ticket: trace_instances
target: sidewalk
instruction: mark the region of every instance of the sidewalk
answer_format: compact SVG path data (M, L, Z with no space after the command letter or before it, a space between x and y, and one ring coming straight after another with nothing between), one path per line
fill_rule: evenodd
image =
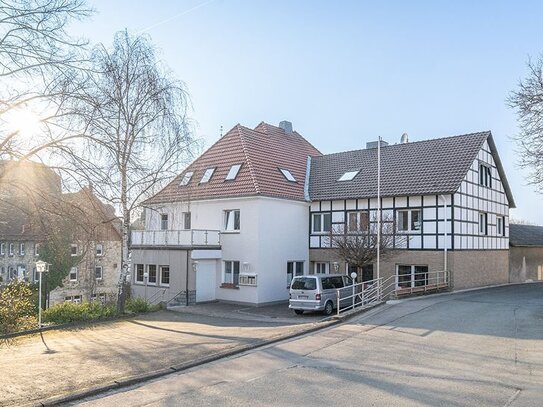
M219 311L203 313L162 311L127 320L104 322L90 327L48 331L40 334L18 338L13 343L0 345L0 358L3 375L0 391L0 406L23 405L35 405L45 399L83 391L98 386L114 385L118 382L141 375L166 369L175 370L188 362L201 360L214 355L240 350L276 339L328 325L331 321L319 323L320 315L310 315L306 318L274 318L266 312L262 315L254 314L244 315L240 307L232 307L230 314L225 306ZM212 308L218 305L209 304Z

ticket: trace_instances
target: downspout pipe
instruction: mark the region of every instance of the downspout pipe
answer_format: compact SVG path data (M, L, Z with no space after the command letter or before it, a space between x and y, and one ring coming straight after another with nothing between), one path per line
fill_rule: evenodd
M447 249L448 231L448 223L447 208L447 204L446 199L444 195L440 195L441 198L443 202L444 212L444 271L447 272L448 265L447 262L447 253L448 247Z

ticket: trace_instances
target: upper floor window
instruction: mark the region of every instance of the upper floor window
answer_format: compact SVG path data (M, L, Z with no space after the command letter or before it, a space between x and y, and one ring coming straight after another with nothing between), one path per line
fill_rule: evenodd
M330 232L331 228L331 213L313 213L312 216L312 233L323 233Z
M35 256L39 256L40 245L39 243L35 243L34 246L34 252Z
M101 266L96 266L95 269L95 279L98 280L102 280L103 278L103 267Z
M488 165L481 163L479 166L479 184L486 187L492 188L492 180L491 169Z
M236 209L237 210L225 210L224 213L224 230L227 231L239 231L240 229L240 210Z
M367 232L369 229L369 215L368 211L358 211L356 212L348 212L347 217L347 229L349 233Z
M71 244L70 252L71 256L77 256L78 254L78 248L77 244Z
M102 243L98 243L97 245L96 243L96 256L103 256L104 252L103 244Z
M232 165L225 179L226 180L234 180L237 176L241 167L241 164L234 164L236 165Z
M397 230L400 232L413 232L421 230L421 209L411 209L409 210L397 210Z
M215 168L208 168L204 173L200 181L200 184L208 182L212 176L215 170Z
M485 235L489 234L488 233L488 214L486 213L479 213L479 230L480 234Z
M9 243L9 256L13 256L14 254L14 243Z
M280 170L283 175L288 181L292 182L296 182L296 180L289 170L280 168L279 170Z
M182 215L183 225L183 229L187 230L191 229L191 212L183 212Z
M160 227L161 225L161 230L168 230L168 214L161 214L161 222Z
M339 181L349 181L353 179L358 174L360 170L356 170L354 171L349 171L344 173L338 180Z
M24 256L25 254L25 243L23 242L22 241L19 245L19 254L20 256Z
M0 255L3 256L5 255L5 243L3 242L1 243L0 244Z
M505 217L503 216L498 216L497 219L497 232L498 236L505 236Z
M69 280L72 281L77 281L78 277L78 268L76 267L72 267L70 270L69 276Z
M193 172L189 172L185 173L180 183L180 186L186 186L190 181L193 175Z

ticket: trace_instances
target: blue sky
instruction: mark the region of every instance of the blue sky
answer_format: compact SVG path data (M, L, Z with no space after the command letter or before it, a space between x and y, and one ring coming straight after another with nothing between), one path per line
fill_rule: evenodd
M514 143L509 139L518 132L515 113L504 104L507 95L527 72L526 59L543 52L542 2L460 1L390 1L386 2L340 1L189 0L163 1L88 0L97 12L92 19L72 27L74 33L86 36L93 42L111 43L114 32L126 28L132 32L146 31L160 50L160 56L178 78L185 81L192 99L193 110L191 115L197 123L196 134L208 146L218 138L221 124L226 131L237 123L253 127L261 121L277 124L281 120L291 120L296 129L324 153L361 148L366 142L381 136L390 143L399 142L402 133L407 132L412 141L484 130L492 130L517 203L511 217L543 224L542 199L527 182L528 172L518 169Z

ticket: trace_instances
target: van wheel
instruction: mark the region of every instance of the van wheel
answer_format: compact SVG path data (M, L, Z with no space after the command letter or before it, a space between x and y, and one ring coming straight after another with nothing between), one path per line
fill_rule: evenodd
M332 315L333 311L333 305L331 301L328 301L325 305L324 312L325 316L326 314L327 316Z
M302 315L304 312L304 310L301 310L297 309L293 311L298 315Z

